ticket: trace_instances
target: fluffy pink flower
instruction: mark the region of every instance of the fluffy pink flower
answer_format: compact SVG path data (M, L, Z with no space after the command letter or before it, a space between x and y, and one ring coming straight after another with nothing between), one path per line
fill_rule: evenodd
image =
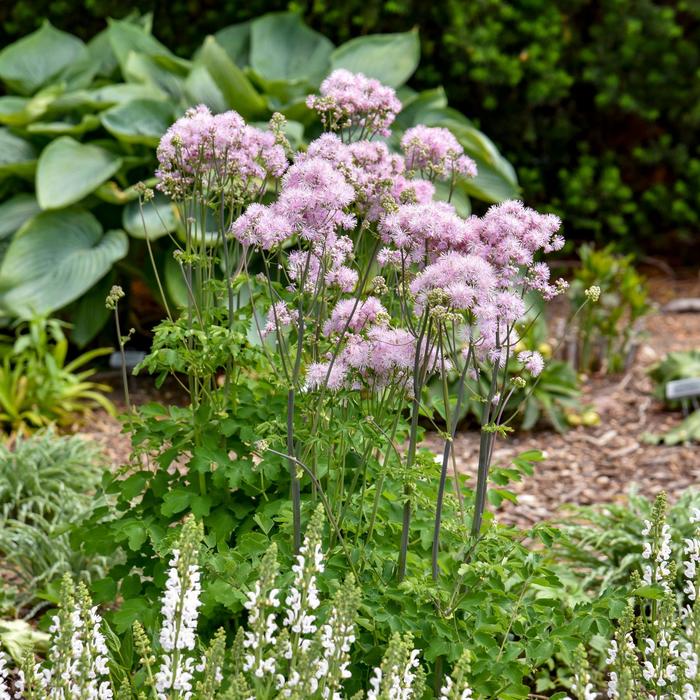
M354 199L354 189L331 163L321 158L309 158L290 167L283 179L281 191L276 205L300 236L306 240L320 242L339 229L353 229L356 219L345 210Z
M280 178L288 165L283 148L277 144L272 133L262 131L246 124L240 115L232 111L214 116L206 106L200 105L190 109L168 129L161 139L157 151L159 167L156 173L160 180L157 188L176 199L189 195L196 182L201 181L203 191L212 188L223 191L229 188L237 197L250 198L260 190L259 182L268 178Z
M389 127L402 107L393 89L383 85L375 79L371 79L360 73L354 74L344 69L336 69L322 83L320 87L321 96L309 95L306 102L307 106L319 113L324 124L329 130L342 130L351 129L359 132L359 138L369 138L377 134L385 136L389 135Z
M339 301L334 308L329 319L324 323L323 332L327 337L335 333L352 332L357 333L368 325L377 323L379 318L381 325L387 325L389 317L385 308L375 296L369 296L358 303L356 299L344 299Z
M353 254L353 247L352 240L345 236L337 236L333 233L329 233L325 239L312 242L309 249L291 251L288 256L288 275L293 282L302 287L304 291L313 292L321 287L321 274L327 287L336 287L345 292L352 292L358 280L357 272L347 265Z
M380 221L379 230L382 241L393 246L403 252L410 261L421 262L427 257L429 261L435 260L440 254L452 251L468 251L475 236L471 220L466 221L457 215L452 205L444 202L432 202L427 204L411 204L401 205L396 212L386 216Z
M333 364L327 386L330 390L367 388L373 391L379 391L389 386L404 385L409 389L408 382L413 370L415 353L415 339L409 332L402 329L394 329L381 325L372 327L361 334L350 333L346 337L344 346ZM312 390L323 387L330 363L313 363L307 370L305 387Z
M544 368L544 361L540 353L535 351L524 351L518 354L518 360L530 373L534 377L538 377Z
M552 214L541 214L532 209L524 206L522 202L515 200L510 200L500 204L492 206L481 219L472 217L478 236L478 243L474 247L474 251L481 255L491 263L502 269L512 266L529 266L533 264L535 253L539 251L546 253L558 250L563 246L564 240L557 232L561 224L560 219Z
M292 226L287 216L279 212L279 208L275 204L269 205L263 205L254 202L247 209L233 224L231 230L232 235L245 245L262 248L268 250L290 237L293 232Z
M406 156L406 167L410 170L424 171L429 178L449 179L454 174L460 174L469 177L476 177L477 169L475 162L464 154L464 150L452 133L447 128L430 127L419 125L407 130L401 140L401 146Z
M297 322L298 312L290 310L286 302L281 301L272 305L268 312L265 327L261 330L261 334L264 338L271 333Z
M462 311L473 311L489 301L496 287L497 278L490 264L476 256L453 252L444 254L418 274L411 284L410 289L416 298L415 307L416 314L422 315L428 295L432 290L441 290L446 294L453 308Z

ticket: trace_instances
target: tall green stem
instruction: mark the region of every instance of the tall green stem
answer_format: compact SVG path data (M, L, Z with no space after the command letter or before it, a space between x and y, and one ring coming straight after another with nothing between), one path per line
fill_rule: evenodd
M496 434L489 429L490 412L498 380L499 361L495 361L494 365L490 393L484 406L482 416L476 491L475 496L475 506L471 530L472 537L478 537L480 532L485 508L489 469L492 453L492 444Z
M459 379L458 390L458 395L455 412L449 431L449 436L445 443L443 453L439 486L437 496L432 555L432 572L433 580L437 581L439 576L438 561L441 519L447 476L448 466L453 442L455 437L464 395L465 382L471 358L472 346L470 345L467 358ZM447 415L448 409L447 402L445 402Z

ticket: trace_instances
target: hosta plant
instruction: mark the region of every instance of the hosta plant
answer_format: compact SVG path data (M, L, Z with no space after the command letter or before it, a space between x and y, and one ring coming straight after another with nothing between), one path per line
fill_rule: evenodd
M442 89L417 93L405 85L420 62L417 32L360 37L337 47L290 13L273 13L243 24L226 27L206 39L191 60L180 58L151 35L149 17L109 20L106 28L87 43L45 22L37 31L0 51L0 77L6 92L0 99L0 232L4 261L0 266L0 309L6 316L26 318L36 314L47 315L64 309L74 325L72 340L81 346L89 342L109 319L102 300L118 276L124 283L139 277L157 294L157 283L141 263L150 258L167 268L164 283L170 304L187 301L184 290L172 259L173 241L184 241L187 222L162 194L141 208L136 184L142 179L154 184L155 148L166 127L192 105L205 104L217 114L233 108L250 121L265 122L275 110L288 117L288 134L295 146L314 138L320 128L314 114L305 104L306 93L317 90L321 79L333 68L361 69L401 90L401 131L422 120L452 128L464 149L478 162L482 173L472 182L457 182L458 200L467 211L470 197L492 203L518 194L516 174L490 140L457 111L449 109Z

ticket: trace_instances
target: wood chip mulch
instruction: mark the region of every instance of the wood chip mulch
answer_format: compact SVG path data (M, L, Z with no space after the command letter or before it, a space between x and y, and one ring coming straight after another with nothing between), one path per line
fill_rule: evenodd
M551 431L521 433L497 443L493 462L507 467L513 457L524 451L536 449L545 451L546 459L536 466L535 474L512 486L518 497L518 504L504 503L499 510L498 521L527 526L554 516L565 503L586 504L623 500L632 486L652 498L664 489L671 499L688 487L700 485L700 446L696 444L673 446L645 444L641 439L644 433L662 433L683 420L680 412L669 412L651 395L652 383L647 374L650 367L668 352L700 348L700 313L668 313L662 308L668 301L682 297L700 297L700 278L696 274L686 279L652 279L650 292L659 309L646 318L646 334L631 368L622 376L589 378L583 386L582 404L589 404L601 416L601 424L595 427L576 427L562 434ZM470 431L458 434L455 443L456 464L460 471L475 473L478 451L478 433ZM426 442L441 449L437 436L431 434Z

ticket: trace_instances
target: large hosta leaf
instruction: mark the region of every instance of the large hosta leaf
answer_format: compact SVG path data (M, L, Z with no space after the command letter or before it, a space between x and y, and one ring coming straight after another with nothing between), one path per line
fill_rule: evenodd
M22 226L27 221L41 211L35 198L33 195L24 193L15 196L0 204L0 239L4 239L12 234Z
M72 115L69 115L62 120L52 121L40 121L27 125L27 131L32 134L38 134L55 137L64 135L79 136L100 126L100 120L95 114L84 114L79 120Z
M120 169L122 162L120 158L107 150L94 145L82 144L69 137L61 137L50 143L41 154L37 167L36 182L37 198L42 209L58 209L79 201L92 192Z
M8 46L0 54L0 79L12 90L22 95L31 95L58 75L71 64L87 54L87 49L81 40L69 34L56 29L46 20L38 30Z
M417 30L408 32L391 34L378 34L355 38L338 47L331 56L332 69L342 68L378 79L383 83L395 88L404 84L416 70L420 59L420 45Z
M226 51L229 56L239 67L244 68L249 64L249 58L251 38L251 22L247 21L239 24L231 25L220 30L213 35L219 45Z
M27 98L9 95L0 97L0 123L12 126L24 126L42 117L53 104L59 92L58 88L51 86L41 91L31 98Z
M266 103L262 96L257 92L241 69L231 60L225 50L219 45L213 37L209 37L205 40L199 59L208 72L229 107L235 109L246 119L251 119L266 114Z
M25 318L38 314L49 314L79 297L105 275L116 261L124 257L128 250L127 234L119 230L103 233L101 225L93 215L79 208L70 208L61 211L43 212L32 219L16 234L9 247L0 268L0 305L11 314Z
M179 225L179 218L176 206L166 197L157 192L154 199L141 205L139 201L131 201L123 208L122 223L125 230L132 236L136 238L154 240L175 231Z
M17 175L25 177L32 174L36 165L36 151L33 145L29 142L14 134L8 129L4 128L0 128L0 180L10 175Z
M154 57L135 52L129 52L123 71L126 80L151 86L155 89L168 95L176 102L181 101L184 95L184 74L179 70L172 70L171 64L163 65L158 56Z
M123 72L125 71L130 54L135 52L149 56L166 56L175 61L181 61L173 55L171 51L156 39L143 27L126 20L118 20L110 19L107 34L110 45ZM186 61L182 60L182 65L186 64Z
M497 202L518 197L520 192L516 174L511 164L502 156L493 142L484 134L475 128L464 124L450 121L446 124L456 136L468 155L473 158L477 165L478 173L476 178L464 180L465 191L470 195L487 202Z
M226 111L229 107L228 102L205 66L197 61L185 82L186 95L190 104L203 104L207 106L215 113L220 113Z
M291 13L270 13L252 22L251 31L250 66L263 79L271 81L305 81L316 85L328 73L333 45L327 38L306 26L298 15Z
M117 84L107 85L91 91L89 95L98 109L119 104L138 99L167 100L167 93L159 89L152 85L148 85L136 83L119 83Z
M116 106L104 112L100 116L101 123L112 135L121 140L130 143L142 143L148 145L156 145L163 134L173 121L173 110L166 102L144 99L130 101Z

